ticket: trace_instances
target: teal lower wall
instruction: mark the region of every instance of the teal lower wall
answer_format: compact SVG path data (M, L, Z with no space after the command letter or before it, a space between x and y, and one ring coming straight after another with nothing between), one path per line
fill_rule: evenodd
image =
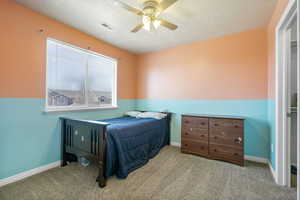
M137 109L146 110L162 111L166 109L174 114L171 127L171 138L172 142L180 142L181 114L186 113L206 114L225 115L236 115L246 117L245 126L245 154L265 158L269 158L270 142L268 115L267 109L268 107L268 100L137 100L136 105Z
M118 109L108 110L102 110L87 112L70 112L48 113L43 112L45 103L44 99L16 98L0 98L0 179L4 178L47 164L60 160L60 131L58 118L62 116L74 117L84 119L102 119L120 116L126 111L135 109L135 100L118 100Z
M274 170L276 169L275 155L276 143L275 126L275 100L270 99L269 101L268 99L268 121L270 128L270 156L269 154L270 161ZM273 145L273 149L272 147Z
M84 119L102 119L120 116L126 111L135 109L159 111L167 110L174 113L171 128L171 141L180 143L181 114L186 113L211 114L222 115L235 115L246 117L245 128L245 151L246 155L261 157L270 159L275 170L275 153L270 151L270 143L275 145L275 103L271 100L215 100L217 101L205 100L132 100L118 99L118 109L91 111L47 113L43 112L45 103L44 99L18 98L0 98L0 179L9 177L25 171L51 163L60 160L60 126L58 118L62 116L73 117Z

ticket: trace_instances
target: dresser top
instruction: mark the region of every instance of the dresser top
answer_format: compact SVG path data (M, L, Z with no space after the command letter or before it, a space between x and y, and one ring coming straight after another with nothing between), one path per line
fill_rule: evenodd
M245 117L238 116L226 115L217 115L201 114L185 113L186 114L182 114L182 116L189 116L202 117L217 118L230 119L234 119L245 120Z

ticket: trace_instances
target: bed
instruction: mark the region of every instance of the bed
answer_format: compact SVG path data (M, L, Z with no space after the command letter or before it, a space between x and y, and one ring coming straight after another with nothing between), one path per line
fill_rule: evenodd
M171 113L166 113L166 117L162 119L144 118L138 118L126 116L117 118L95 121L66 118L64 117L60 118L62 124L61 128L62 142L62 161L61 166L65 166L68 162L77 161L77 158L83 156L96 161L99 169L99 173L96 180L100 187L105 187L107 178L114 175L122 179L127 177L129 173L143 166L152 158L159 153L160 149L170 144L170 127Z

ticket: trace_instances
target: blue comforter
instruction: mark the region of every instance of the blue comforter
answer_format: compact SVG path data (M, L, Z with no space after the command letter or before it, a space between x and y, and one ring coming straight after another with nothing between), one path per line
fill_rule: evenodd
M158 119L146 118L140 119L132 117L123 117L106 120L100 120L110 124L107 130L107 151L106 158L107 162L106 167L106 175L107 177L111 176L115 174L119 178L126 178L130 172L144 165L159 152L161 148L167 144L167 120L163 119L157 120Z

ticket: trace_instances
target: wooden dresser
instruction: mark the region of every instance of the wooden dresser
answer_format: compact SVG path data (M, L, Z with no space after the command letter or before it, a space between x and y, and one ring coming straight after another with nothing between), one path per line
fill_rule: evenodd
M208 158L226 161L237 164L244 167L244 118L237 117L221 116L197 115L187 114L182 116L181 147L181 152L194 154Z

